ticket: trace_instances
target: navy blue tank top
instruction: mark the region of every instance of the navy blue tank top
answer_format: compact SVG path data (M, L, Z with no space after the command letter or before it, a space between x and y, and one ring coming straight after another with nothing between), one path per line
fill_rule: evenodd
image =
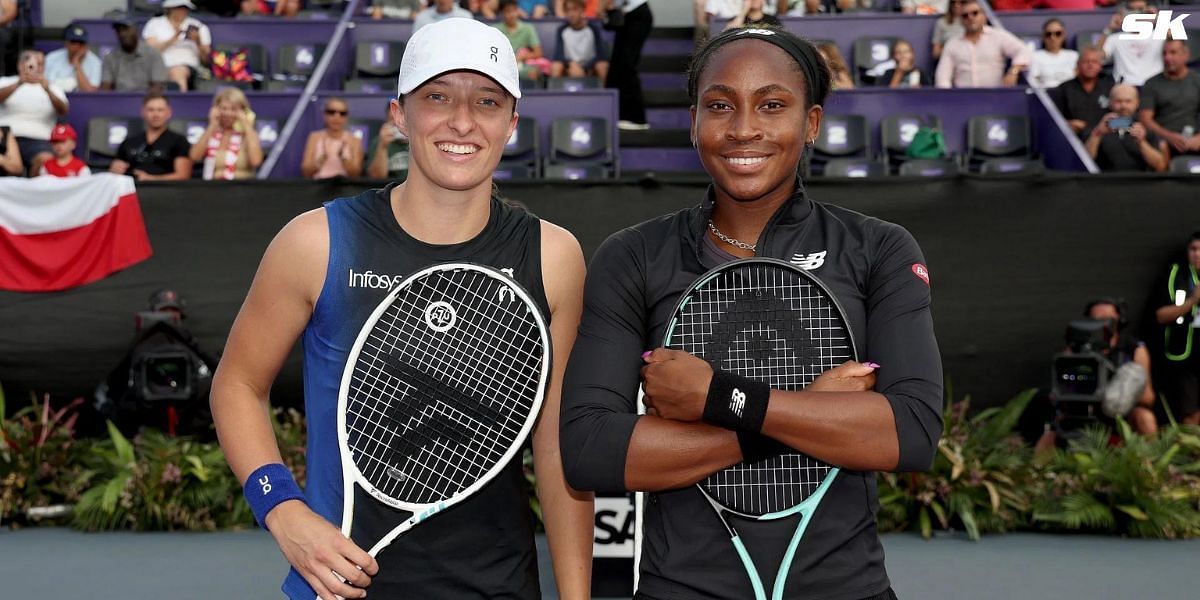
M539 218L522 209L492 198L489 222L480 234L468 241L451 245L429 245L410 236L398 225L389 202L394 185L325 203L330 239L329 259L324 285L303 335L305 408L308 428L306 499L313 510L340 528L343 508L343 483L335 424L339 384L350 351L363 324L389 291L411 273L436 263L469 262L509 271L539 305L549 324L550 313L542 281ZM474 495L397 538L376 557L381 569L368 590L371 598L540 598L532 517L519 453L504 471ZM315 592L293 568L282 585L283 592L294 600L313 600ZM387 519L399 524L386 506L356 506L356 518Z

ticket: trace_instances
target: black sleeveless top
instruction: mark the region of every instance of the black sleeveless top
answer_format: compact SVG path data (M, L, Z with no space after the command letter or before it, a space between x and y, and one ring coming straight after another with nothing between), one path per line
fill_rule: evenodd
M337 396L344 365L360 329L380 301L407 275L436 263L469 262L509 271L539 305L549 324L550 313L542 281L539 218L493 197L489 221L481 233L469 241L450 245L431 245L413 238L398 225L389 203L394 184L382 190L371 190L351 198L340 198L324 204L329 223L330 251L325 283L303 335L305 404L308 429L306 498L312 509L340 527L343 507L343 484L336 428ZM540 598L533 521L519 453L501 474L473 496L427 520L395 540L376 557L381 569L368 590L370 598ZM355 523L388 522L380 537L401 521L392 509L372 503L356 503ZM283 583L283 592L292 599L312 600L316 595L294 569Z

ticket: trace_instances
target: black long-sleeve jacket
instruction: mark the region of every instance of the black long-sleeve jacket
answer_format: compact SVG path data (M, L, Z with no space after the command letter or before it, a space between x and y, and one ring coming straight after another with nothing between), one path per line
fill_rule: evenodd
M615 233L602 244L589 265L582 320L565 378L561 419L561 449L567 480L577 489L614 493L625 492L625 462L635 422L641 353L661 345L665 329L681 293L707 269L701 263L701 246L713 204L711 188L702 205L667 215ZM875 390L887 397L893 411L899 446L898 471L926 470L931 464L941 432L942 380L941 361L933 331L928 270L918 245L903 227L841 208L811 201L801 186L770 220L758 241L758 255L787 260L813 273L829 287L844 308L862 360L880 363ZM725 531L698 490L693 487L651 494L646 509L640 593L655 599L753 598L751 587ZM823 501L799 546L785 597L857 600L885 592L889 584L873 517L879 506L874 472L842 471ZM794 528L738 522L739 529L765 580L770 582Z

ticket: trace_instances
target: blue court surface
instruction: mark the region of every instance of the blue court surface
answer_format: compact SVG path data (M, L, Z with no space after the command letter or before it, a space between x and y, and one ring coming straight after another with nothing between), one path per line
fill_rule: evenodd
M1200 554L1200 540L1180 541L1133 540L1110 537L1019 534L986 537L977 543L953 535L926 541L910 533L883 536L893 586L902 600L976 599L1112 599L1153 598L1157 600L1198 598L1194 573ZM278 588L285 564L272 539L266 532L250 531L205 534L129 533L87 534L56 528L35 528L0 532L0 597L63 600L80 598L109 597L185 600L223 598L279 600ZM544 539L538 539L546 598L555 598Z

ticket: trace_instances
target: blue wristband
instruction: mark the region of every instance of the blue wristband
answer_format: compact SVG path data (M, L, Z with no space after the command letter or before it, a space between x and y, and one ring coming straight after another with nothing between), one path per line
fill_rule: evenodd
M243 489L244 496L252 511L257 521L263 528L267 529L265 519L268 513L277 505L288 500L296 499L304 501L304 496L292 475L285 465L278 463L270 463L262 466L255 470L247 479Z

